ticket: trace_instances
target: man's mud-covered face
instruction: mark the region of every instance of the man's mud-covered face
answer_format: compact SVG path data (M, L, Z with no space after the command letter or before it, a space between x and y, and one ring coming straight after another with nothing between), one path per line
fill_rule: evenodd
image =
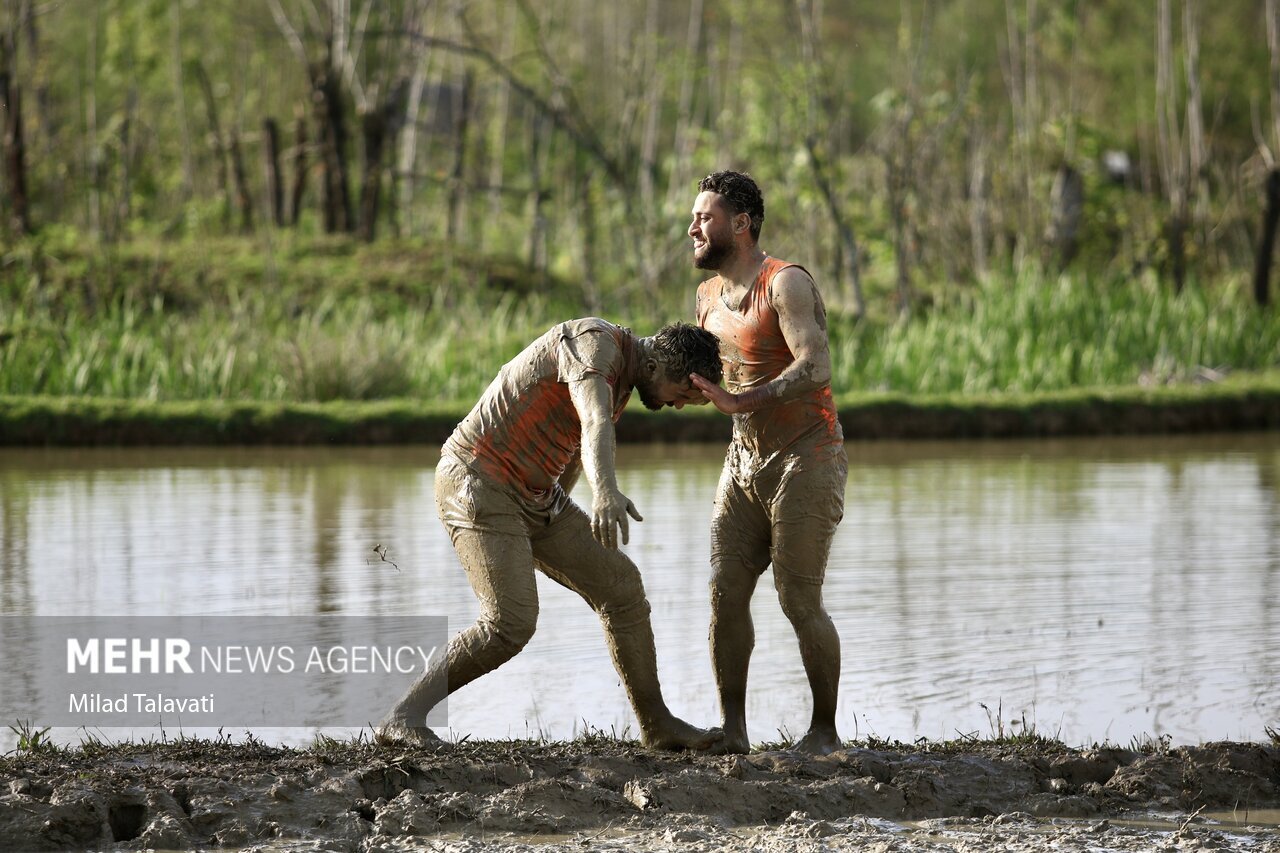
M642 379L637 382L636 389L644 406L651 410L657 411L667 407L680 409L689 404L698 405L706 402L704 395L687 380L680 382L672 381L660 370L657 380Z
M693 264L697 269L719 270L726 259L733 253L735 246L731 211L721 195L710 191L703 191L696 197L692 212L692 220L687 232L693 241Z

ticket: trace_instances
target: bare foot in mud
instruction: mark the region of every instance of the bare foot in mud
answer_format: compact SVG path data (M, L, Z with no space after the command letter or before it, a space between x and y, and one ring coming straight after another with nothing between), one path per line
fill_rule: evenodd
M641 741L643 746L650 749L674 751L688 750L701 751L713 750L722 735L717 729L704 729L694 726L673 716L667 721L642 732Z
M834 729L811 729L808 733L792 746L793 750L814 756L823 756L844 748Z
M737 733L729 734L722 728L715 728L710 731L718 738L707 751L715 755L748 754L752 751L746 733Z
M388 746L404 746L438 752L446 749L448 745L427 726L411 726L401 721L388 721L380 724L375 731L374 742L379 745Z

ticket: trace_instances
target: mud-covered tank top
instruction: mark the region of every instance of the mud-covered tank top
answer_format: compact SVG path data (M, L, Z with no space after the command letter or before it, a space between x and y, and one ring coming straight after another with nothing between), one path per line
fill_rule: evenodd
M567 384L595 373L604 377L612 390L612 419L617 422L630 397L635 358L635 339L629 330L596 317L564 322L549 330L503 367L467 417L457 427L442 449L476 472L510 488L533 502L545 501L581 442L581 423Z
M703 282L698 289L698 324L720 338L726 388L735 393L741 393L764 385L782 373L795 359L782 333L778 315L771 302L771 286L774 278L783 269L797 265L766 256L759 274L736 310L725 303L726 282L718 276ZM734 438L761 459L800 442L820 452L824 449L838 450L843 439L830 385L804 393L799 397L752 412L734 415Z

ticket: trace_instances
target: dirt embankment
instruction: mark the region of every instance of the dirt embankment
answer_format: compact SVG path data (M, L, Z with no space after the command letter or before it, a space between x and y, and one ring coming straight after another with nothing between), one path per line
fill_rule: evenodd
M780 751L725 758L655 754L615 740L566 743L464 743L437 754L353 745L300 751L245 744L190 742L89 748L61 753L23 754L0 762L0 850L190 848L214 846L341 850L444 849L606 848L621 849L874 849L903 851L951 849L1067 849L1184 849L1187 844L1232 849L1230 835L1190 822L1178 833L1128 829L1106 819L1146 810L1190 814L1201 808L1255 812L1280 807L1280 746L1224 743L1141 754L1129 750L979 747L964 752L852 748L818 760ZM1280 851L1276 832L1243 830L1250 850ZM1084 819L1054 829L1051 818Z
M0 396L0 446L114 446L370 444L442 443L470 407L409 400L359 402L297 403L210 400L160 402L91 398ZM1007 438L1189 433L1279 429L1280 425L1280 378L1266 374L1218 384L1076 390L1025 395L944 395L935 397L869 393L841 396L838 410L847 439L914 439ZM618 441L627 443L725 441L732 430L729 418L705 409L649 413L632 406L617 425Z

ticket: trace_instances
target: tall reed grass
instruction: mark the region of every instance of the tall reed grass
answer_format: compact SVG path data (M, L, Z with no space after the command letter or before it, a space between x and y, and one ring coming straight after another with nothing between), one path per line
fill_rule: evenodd
M1026 392L1184 381L1231 371L1263 371L1280 367L1280 314L1258 310L1236 285L1212 287L1192 286L1179 295L1151 280L1099 281L1082 276L1044 277L1029 273L1017 278L993 278L906 321L859 325L835 321L831 325L834 390L874 390L925 393L984 392Z
M301 241L271 247L245 241L101 248L23 244L0 256L0 394L86 395L154 400L203 399L308 400L409 398L470 404L501 365L555 322L588 313L580 287L556 282L538 284L534 275L511 261L457 257L437 248ZM1280 313L1258 311L1235 286L1193 287L1178 296L1152 281L1097 281L1084 276L1053 277L996 277L981 285L936 292L934 305L903 322L888 318L858 322L832 313L830 324L835 393L876 389L912 393L1035 391L1189 379L1204 367L1220 371L1261 371L1280 367ZM676 287L657 299L606 300L605 316L646 334L669 320L686 319L690 297Z

